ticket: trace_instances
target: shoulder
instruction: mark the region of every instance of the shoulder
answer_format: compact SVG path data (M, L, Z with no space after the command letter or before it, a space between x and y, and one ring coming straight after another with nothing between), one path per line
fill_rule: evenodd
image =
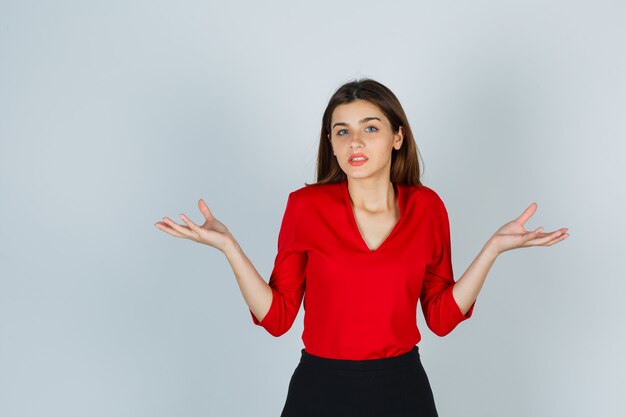
M311 202L328 200L340 194L341 190L341 183L329 183L325 184L313 184L304 186L294 190L289 193L289 198L293 200Z
M432 188L423 184L419 185L403 186L407 192L407 198L409 201L413 200L417 201L419 205L429 207L436 209L438 208L440 209L445 207L444 203L438 192L437 192Z
M341 183L329 183L327 184L316 184L306 185L290 192L288 196L288 204L299 211L315 209L317 207L322 207L334 201L338 201L341 197Z
M431 204L439 206L444 206L444 203L438 192L437 193L434 189L427 186L422 186L423 191L426 196Z

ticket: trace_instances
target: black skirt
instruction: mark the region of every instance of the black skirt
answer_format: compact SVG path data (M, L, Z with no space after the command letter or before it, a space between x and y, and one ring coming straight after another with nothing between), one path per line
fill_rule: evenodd
M290 380L287 396L281 417L434 417L438 416L429 380L421 363L417 344L411 351L394 357L363 360L346 360L325 358L313 355L301 350L301 358Z

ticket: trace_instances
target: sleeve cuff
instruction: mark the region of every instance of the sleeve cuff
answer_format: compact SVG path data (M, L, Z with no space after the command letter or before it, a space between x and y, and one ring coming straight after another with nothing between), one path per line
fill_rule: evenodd
M276 294L274 294L275 289L271 288L272 290L272 301L270 307L270 308L263 319L263 320L259 321L249 308L249 310L254 324L259 326L266 327L267 324L272 321L272 316L274 313L275 308L275 304L277 300Z
M452 291L455 285L451 285L449 291L449 296L451 299L451 304L453 304L454 315L459 323L460 322L465 320L471 317L473 313L475 305L477 300L474 300L469 310L464 315L459 306L454 298Z

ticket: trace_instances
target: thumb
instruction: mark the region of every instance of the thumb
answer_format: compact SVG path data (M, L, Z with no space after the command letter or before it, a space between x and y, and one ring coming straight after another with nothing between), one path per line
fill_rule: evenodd
M203 199L199 199L198 204L199 208L202 213L207 221L214 219L214 217L211 211Z

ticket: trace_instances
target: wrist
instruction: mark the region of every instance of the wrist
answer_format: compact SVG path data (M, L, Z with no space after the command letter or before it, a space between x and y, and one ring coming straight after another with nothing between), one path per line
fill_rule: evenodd
M231 255L232 254L239 252L241 249L238 243L235 239L229 239L222 249L222 251L227 257Z
M484 246L483 251L489 255L491 257L495 259L500 253L497 247L497 246L492 238L490 238Z

